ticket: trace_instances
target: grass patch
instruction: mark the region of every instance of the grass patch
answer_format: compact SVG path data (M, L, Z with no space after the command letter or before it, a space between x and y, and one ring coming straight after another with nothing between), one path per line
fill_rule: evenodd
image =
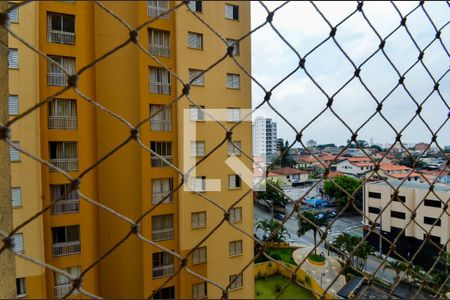
M308 256L308 260L309 259L312 261L319 263L325 262L325 258L319 255L315 254L312 254Z
M265 278L259 278L255 280L255 299L273 299L277 296L279 291L286 285L289 280L281 275L273 275ZM279 298L280 299L315 299L312 293L305 288L301 287L294 283L291 283L283 292Z
M295 261L293 260L292 255L293 249L287 248L280 248L278 249L270 248L266 250L272 258L277 259L290 264L295 265L296 265Z

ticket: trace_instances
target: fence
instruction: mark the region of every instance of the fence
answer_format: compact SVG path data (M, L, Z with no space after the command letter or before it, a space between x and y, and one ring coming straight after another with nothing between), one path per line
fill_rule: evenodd
M49 85L64 86L58 92L43 99L35 106L24 109L22 113L7 120L3 117L0 127L0 136L4 150L7 145L65 177L71 182L71 189L44 209L13 229L2 223L0 230L3 241L0 252L4 257L13 254L45 268L63 274L71 279L71 286L55 287L55 296L65 296L77 292L89 297L99 297L83 289L82 279L89 270L114 251L132 235L142 242L154 246L171 255L174 260L181 262L179 270L172 264L152 269L154 277L169 276L167 280L148 297L153 297L174 277L183 269L223 291L223 298L227 298L235 282L242 279L236 275L227 286L223 286L188 269L185 263L189 255L202 244L200 243L186 256L174 252L160 244L145 239L138 228L142 219L167 199L172 196L188 181L191 170L185 175L178 166L173 164L172 156L158 154L140 140L139 129L152 118L184 98L199 109L204 111L189 94L189 88L196 78L186 82L139 44L139 34L148 34L142 29L159 18L166 18L182 7L188 8L188 2L178 2L169 7L159 1L148 1L148 21L134 28L100 1L94 4L109 14L129 31L130 38L84 66L75 74L71 74L49 56L30 45L25 38L14 32L8 21L8 14L18 8L29 4L25 1L12 5L0 14L0 29L5 29L10 35L42 58L64 69L64 74L48 74ZM449 167L450 159L438 141L438 134L443 131L448 119L449 106L441 84L448 78L448 69L442 74L434 74L428 67L424 59L432 47L439 47L448 55L447 43L443 37L450 22L448 12L446 21L438 28L428 10L429 3L420 1L408 13L402 13L395 1L390 4L392 10L398 14L398 26L386 35L380 33L365 12L365 3L356 1L352 11L338 22L333 22L314 2L310 2L312 9L329 26L329 34L307 52L297 50L278 29L273 21L281 10L289 10L290 4L287 0L271 11L263 1L259 3L267 14L266 20L239 38L238 42L248 39L262 28L270 28L295 55L298 62L287 75L268 89L247 70L242 67L234 56L234 47L230 45L219 61L214 62L198 76L208 73L226 59L233 60L242 71L242 76L248 76L256 87L260 88L264 95L262 101L252 109L254 114L265 104L293 130L292 142L267 168L268 173L298 142L325 171L317 181L295 200L287 196L295 206L272 232L268 240L277 234L290 218L294 218L304 199L324 181L330 182L340 191L346 195L346 203L335 219L323 229L301 214L297 217L321 233L319 241L312 248L309 254L319 248L327 238L327 232L346 211L353 209L363 217L365 213L355 202L357 193L375 176L381 177L379 161L374 159L358 141L358 135L375 116L381 117L396 135L394 142L381 157L384 158L392 152L396 143L410 156L410 151L404 144L401 136L414 120L421 121L430 135L430 141L420 156L415 158L409 175L413 174L419 165L418 161L433 144L439 149L439 154L446 159L446 167L439 172L441 176ZM341 255L344 268L322 287L323 293L311 288L311 284L306 284L298 281L296 275L309 261L306 255L295 268L287 267L266 253L267 241L258 240L252 232L246 232L229 221L230 210L247 194L251 192L251 188L228 209L215 205L225 214L221 224L227 223L257 244L254 258L241 268L240 275L260 257L264 257L292 276L289 282L278 292L279 297L292 281L309 290L318 297L325 297L344 270L363 276L365 284L361 296L378 284L375 276L388 263L388 256L381 257L382 262L370 274L355 267L351 260L364 246L370 234L382 239L388 254L394 254L406 266L387 292L391 297L403 279L411 275L418 277L413 297L420 297L423 290L437 299L449 291L449 274L438 273L442 260L448 266L447 250L449 241L433 242L431 233L438 223L437 219L426 228L416 220L417 211L427 195L432 195L442 202L440 218L447 221L449 216L448 205L449 199L441 199L436 192L437 178L432 181L425 179L430 188L418 207L412 209L401 202L396 203L409 212L409 219L393 241L383 236L376 228L379 217L396 198L391 198L377 217L365 215L370 222L366 228L367 234L348 253L335 249ZM46 161L40 158L37 153L30 153L13 143L10 136L11 126L22 121L25 117L67 90L71 90L80 97L129 127L130 134L126 141L113 149L106 155L84 170L78 178L74 178L65 171L78 169L78 162L70 159ZM13 235L49 210L63 212L63 198L73 190L77 191L81 202L86 201L102 210L108 211L132 225L128 235L100 257L77 277L72 276L65 271L13 250ZM108 62L108 58L122 48L134 46L160 64L160 68L171 74L184 88L182 94L176 96L168 103L139 122L134 126L117 112L112 111L87 96L78 88L77 83L86 71L101 62ZM164 196L153 198L159 202L135 221L80 193L79 188L85 174L90 172L114 153L129 143L137 145L150 156L153 164L167 166L176 171L185 181ZM321 111L299 130L275 106L272 100L282 83L298 72L302 72L309 80L326 101ZM331 113L348 131L350 139L333 161L325 163L305 144L304 133L313 124L317 123L325 113ZM308 64L310 58L324 43L331 43L354 69L352 76L332 94L312 73ZM333 179L328 178L331 166L351 145L355 144L375 167L373 172L361 182L354 192L350 193ZM379 44L359 65L345 51L336 35L352 17L361 17L377 37ZM354 130L343 115L338 113L335 99L350 83L357 84L366 92L376 108L359 128ZM366 85L364 70L375 55L380 55L396 73L396 81L392 83L393 88L381 97ZM408 123L399 130L385 117L387 100L398 90L407 93L412 104L418 108ZM400 32L407 35L406 40L413 43L418 56L405 72L401 71L385 49L392 35ZM423 243L416 252L404 257L396 248L398 239L410 224L420 227L426 233ZM421 114L427 102L432 96L440 99L446 109L446 119L438 129L433 132ZM434 32L426 45L421 47L412 34L408 20L419 14L424 16ZM415 95L407 81L409 73L418 66L423 68L432 84L427 96ZM438 249L439 259L435 259L427 272L419 272L411 263L427 241ZM247 158L252 159L251 153L246 153L230 139L233 132L243 121L238 121L229 128L223 121L214 121L224 128L225 140L202 158L196 165L208 165L208 158L228 140ZM54 245L54 255L63 255L80 252L79 242ZM203 24L208 33L228 44L219 32L210 24L203 20L201 15L192 11L192 15ZM148 87L151 92L169 94L170 83L160 82ZM406 175L396 187L387 180L383 180L391 189L394 195L398 195L400 189L408 179ZM13 265L11 259L2 261L2 269L10 271ZM7 223L10 215L7 205L2 211L2 219ZM214 199L205 196L198 191L192 191L202 199L214 203ZM7 153L3 150L0 168L5 168ZM2 186L2 205L10 192ZM2 37L1 53L5 56L7 45ZM3 110L6 97L4 85L1 96ZM220 225L204 238L202 243L218 231ZM11 290L4 295L11 298ZM5 278L4 284L11 286ZM267 183L282 192L278 187Z

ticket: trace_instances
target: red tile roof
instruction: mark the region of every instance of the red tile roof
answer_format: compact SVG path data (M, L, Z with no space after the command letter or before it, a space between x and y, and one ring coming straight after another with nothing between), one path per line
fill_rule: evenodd
M282 168L271 170L271 172L269 172L269 176L290 175L303 174L308 174L308 172L301 170L296 169L288 167L283 167L285 168ZM270 175L270 174L274 174L275 175Z

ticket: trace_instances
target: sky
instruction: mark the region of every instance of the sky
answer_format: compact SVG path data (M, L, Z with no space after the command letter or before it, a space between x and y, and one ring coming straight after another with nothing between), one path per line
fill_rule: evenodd
M304 70L300 69L273 91L270 104L298 130L303 128L325 108L328 99L307 76ZM272 24L298 52L302 57L327 37L331 28L309 2L295 1L286 4L275 13ZM270 26L266 25L252 34L252 74L266 89L270 89L297 67L299 60L295 53L282 40ZM307 56L305 68L328 95L332 95L353 76L355 69L331 39ZM348 55L358 66L378 49L380 41L361 14L357 13L338 26L335 38ZM333 98L333 109L353 130L357 130L376 110L377 104L358 80L354 80ZM439 128L437 143L441 146L450 145L450 125L448 121L450 92L450 71L440 82L441 99L435 91L424 104L421 115L434 133ZM378 52L361 67L361 79L379 101L386 97L398 82L399 77L382 53ZM342 145L351 137L351 132L328 110L303 131L303 142L312 139L320 144L331 143ZM417 61L419 52L403 27L386 40L384 51L402 74ZM403 88L398 87L383 103L382 113L399 132L414 116L417 106ZM401 18L391 2L364 2L363 10L375 29L384 39L400 24ZM420 62L405 75L404 85L419 104L433 91L434 83ZM436 33L424 11L420 8L407 17L406 24L421 50L432 41ZM377 114L359 131L358 138L383 144L395 142L395 131ZM435 41L426 49L423 61L435 79L442 77L449 68L449 56L439 42ZM314 2L329 21L334 26L356 9L356 2L321 2ZM402 133L402 141L407 143L430 142L432 133L417 116ZM450 21L450 8L444 1L426 2L424 6L438 29ZM266 115L278 123L278 137L293 141L296 135L292 128L266 104L253 116ZM260 2L251 2L252 30L265 21L267 13ZM264 91L254 82L252 88L253 108L264 100ZM415 7L419 2L395 2L403 16ZM445 46L450 50L450 24L442 30L441 38ZM283 4L283 2L264 2L270 11Z

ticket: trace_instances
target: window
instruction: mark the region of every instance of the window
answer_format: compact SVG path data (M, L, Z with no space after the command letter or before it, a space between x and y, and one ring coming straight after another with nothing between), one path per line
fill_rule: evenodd
M201 157L205 155L205 142L203 141L191 141L191 156L196 157Z
M149 38L148 36L149 44L149 50L152 55L157 56L166 57L170 57L170 32L166 31L159 30L153 29L149 29Z
M174 273L174 269L173 256L168 253L164 252L156 252L158 253L153 253L152 257L153 267L153 278L158 278L168 276Z
M240 54L240 46L238 41L233 39L226 39L227 42L229 46L233 46L233 50L232 54L235 56L239 56Z
M239 150L241 147L241 142L239 141L233 141L234 145L229 141L228 142L228 156L234 155L238 156L241 155L241 151Z
M231 189L239 189L241 186L241 180L239 176L237 175L229 175L228 178L228 188Z
M438 219L430 217L424 217L424 224L432 225L435 224L435 226L441 226L441 220L440 218ZM436 225L435 223L436 221Z
M60 256L80 253L80 225L71 225L69 226L52 227L52 232L53 246L52 244L53 252L53 256Z
M239 241L233 241L229 242L229 256L235 256L242 255L242 240L237 240Z
M199 33L192 32L188 32L188 46L189 48L198 49L203 49L203 34Z
M204 113L203 109L206 107L200 105L201 109L193 105L191 105L189 109L190 109L190 120L193 121L204 121L205 119Z
M400 219L404 219L406 218L406 214L401 212L393 211L391 211L391 217Z
M243 274L237 275L237 274L235 275L231 275L229 279L230 279L231 286L230 287L231 289L235 289L243 287Z
M175 287L173 286L169 287L168 287L160 289L154 296L153 299L175 299Z
M15 208L20 208L22 205L22 191L20 187L12 187L11 189L12 207Z
M225 7L225 18L235 20L239 20L239 6L228 4L226 4Z
M227 108L228 116L228 122L239 122L240 120L240 108Z
M8 102L9 111L9 115L18 115L19 113L19 102L18 95L9 95Z
M18 69L19 65L18 56L18 49L13 48L9 48L8 55L8 68L13 69Z
M16 162L20 161L20 152L12 147L10 145L10 161L12 162ZM20 147L20 143L16 141L13 141L12 144L16 147Z
M16 278L16 296L19 297L25 297L26 295L26 291L25 278L23 277L21 278Z
M63 297L70 291L72 287L71 283L71 279L63 274L56 272L54 272L54 278L55 282L54 291L55 297ZM81 267L79 266L73 266L75 267L71 267L64 269L64 270L72 276L76 278L80 277L81 271ZM73 294L79 294L78 290L74 290Z
M55 64L49 61L48 64L48 86L68 86L67 78L62 68ZM75 58L70 57L54 56L48 56L53 60L60 65L70 74L75 74Z
M160 157L157 156L152 153L151 156L151 166L154 167L163 167L168 166L168 163L163 160L162 158L163 158L170 163L172 163L172 142L151 142L151 150L159 155Z
M370 198L381 199L381 193L369 192L368 195Z
M78 159L77 142L49 142L50 158L50 163L63 170L68 171L78 171ZM55 169L51 168L50 171L55 171Z
M70 184L62 184L58 185L50 185L51 197L52 202L59 200L59 201L53 204L51 210L52 214L74 213L79 212L79 198L78 194L76 190L72 190Z
M207 296L207 283L205 282L201 282L203 283L193 284L192 287L192 297L193 299L197 299L206 298Z
M17 233L12 236L14 247L13 248L15 252L22 253L24 252L24 242L23 233Z
M191 179L191 187L193 191L200 192L204 192L206 189L206 176L200 176Z
M191 11L196 12L202 12L202 1L198 0L196 1L189 1L188 6Z
M234 89L240 89L240 76L239 74L235 74L227 73L227 88Z
M170 107L166 107L163 105L150 105L150 107L151 121L150 119L151 130L156 131L171 131L172 129L172 116L171 112L172 112Z
M391 197L393 200L394 201L401 202L405 203L406 201L406 200L405 196L401 196L399 195L395 196L395 194L393 195L391 195Z
M48 13L47 17L48 21L48 33L47 38L48 42L55 43L71 45L75 45L75 16L73 15L60 14L52 13Z
M195 264L206 263L207 259L207 248L205 247L200 247L196 249L195 249L192 254L192 264Z
M77 104L76 100L62 99L55 99L49 102L48 111L48 129L66 129L73 130L77 129Z
M191 214L191 224L193 229L206 227L206 211L202 211L200 212L195 212Z
M380 213L380 208L372 207L368 206L370 207L368 209L369 213L378 214Z
M150 67L150 93L157 94L163 94L170 95L171 93L170 79L170 75L168 71L166 69L160 68Z
M424 202L424 206L432 207L436 207L441 208L442 202L438 200L425 199Z
M8 16L10 23L18 23L19 21L19 8L17 7L8 12ZM12 7L12 6L16 4L14 3L9 2L8 4L8 8Z
M169 195L171 192L173 188L173 182L172 178L166 178L162 179L153 179L152 182L152 204L157 204L163 199L164 199L163 203L168 203L172 202L172 195Z
M203 70L193 69L189 69L189 81L192 82L192 85L201 86L205 85L204 84L204 74L202 74Z
M171 214L166 215L152 216L152 240L155 241L172 240L173 238L173 217L174 216Z
M430 235L430 240L438 244L441 244L441 238L438 236ZM425 240L427 235L425 234L424 233L424 237L423 239Z
M237 207L230 209L230 222L234 223L241 222L242 220L242 208L240 207Z
M147 1L147 15L149 16L162 18L166 19L168 18L168 14L161 16L160 15L168 11L169 9L169 1L165 0L161 0L163 1Z

